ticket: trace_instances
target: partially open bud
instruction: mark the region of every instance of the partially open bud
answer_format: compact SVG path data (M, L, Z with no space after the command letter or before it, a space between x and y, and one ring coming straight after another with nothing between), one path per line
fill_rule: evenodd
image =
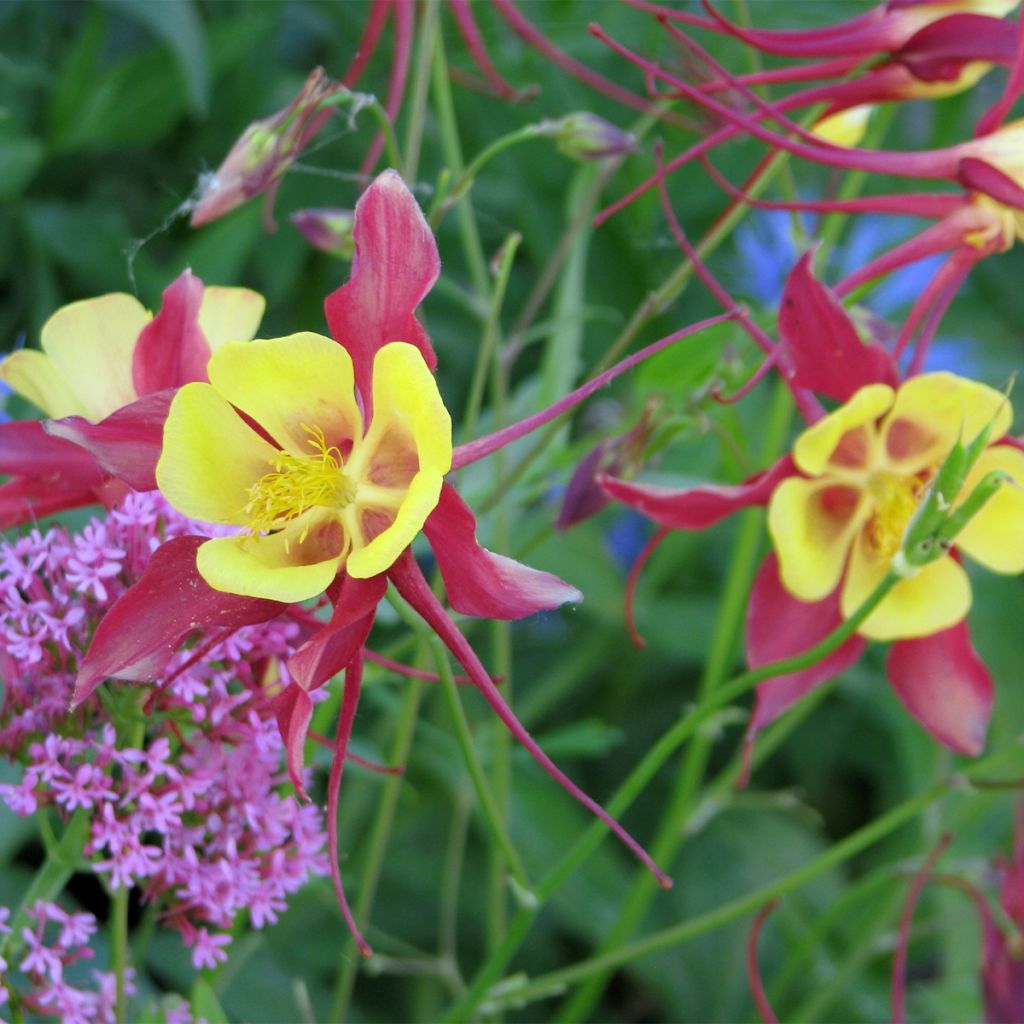
M296 211L289 216L293 224L313 247L346 260L351 260L355 253L355 244L353 235L354 215L353 210L332 208L320 208Z
M300 93L292 103L271 117L251 123L213 174L205 176L201 183L201 193L194 206L190 222L195 227L211 222L257 195L268 194L268 228L274 227L269 207L280 179L330 115L339 94L349 92L343 86L327 77L321 68L316 68L308 77Z
M575 112L558 119L546 121L539 125L539 134L555 139L559 151L572 158L582 160L593 160L633 152L636 148L636 139L632 134L621 129L602 118L589 112Z

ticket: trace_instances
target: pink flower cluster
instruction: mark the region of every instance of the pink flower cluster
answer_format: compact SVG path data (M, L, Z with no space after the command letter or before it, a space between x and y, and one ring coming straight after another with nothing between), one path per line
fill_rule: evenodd
M29 925L22 929L23 954L18 954L17 971L10 971L7 962L0 956L0 1007L9 1004L13 993L20 1016L26 1011L38 1016L59 1019L66 1024L93 1024L113 1022L115 1018L116 979L112 973L93 970L91 974L96 986L94 990L80 988L66 976L66 969L79 961L92 959L94 953L88 944L97 927L96 919L89 913L68 913L55 903L39 900L28 911ZM0 936L10 936L9 909L0 907ZM134 994L133 972L128 971L125 991Z
M312 875L328 872L322 814L315 806L301 805L291 793L282 768L282 745L270 705L269 681L276 671L287 679L283 663L297 643L298 625L282 620L208 636L174 656L157 691L111 691L116 708L129 707L130 715L114 714L138 726L100 724L95 696L74 712L68 710L79 660L99 619L140 573L160 542L196 529L153 494L132 494L103 520L94 520L78 534L55 528L0 544L0 620L6 683L0 718L0 751L25 765L20 783L0 787L0 796L17 814L28 815L47 805L66 815L85 808L91 821L85 855L111 888L136 887L182 937L197 969L225 960L230 928L241 911L257 929L275 921L292 894Z

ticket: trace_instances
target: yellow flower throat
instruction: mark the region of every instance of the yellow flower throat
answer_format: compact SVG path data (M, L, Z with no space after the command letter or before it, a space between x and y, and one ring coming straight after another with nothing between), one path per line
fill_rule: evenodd
M908 524L917 508L927 482L913 476L900 476L884 470L873 474L868 485L869 494L874 498L874 509L867 525L867 536L874 551L881 557L887 559L891 558L899 548Z
M356 486L343 471L341 454L337 447L328 447L324 433L320 427L301 424L302 429L311 436L306 441L315 451L310 455L296 455L282 450L273 461L273 471L266 474L250 487L249 500L244 510L250 521L250 535L264 534L280 528L313 507L344 508L355 498ZM304 531L298 542L303 543L308 531Z

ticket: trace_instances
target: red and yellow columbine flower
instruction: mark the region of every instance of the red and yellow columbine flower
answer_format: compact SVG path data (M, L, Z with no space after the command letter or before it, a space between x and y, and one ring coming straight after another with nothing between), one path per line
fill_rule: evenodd
M359 939L340 884L336 811L342 772L360 693L364 654L377 606L390 584L434 630L502 721L547 773L610 828L666 887L671 884L635 839L555 766L507 706L494 682L437 597L411 554L410 543L422 531L433 550L450 606L465 615L512 620L582 599L578 591L557 578L480 547L473 514L444 477L449 469L468 465L555 418L631 367L678 339L728 317L714 317L654 343L530 418L453 449L450 422L432 373L436 361L430 342L414 312L440 272L436 242L418 205L396 172L380 174L361 197L354 210L352 277L324 302L332 338L310 333L220 346L208 363L208 382L192 382L175 394L154 476L171 504L191 518L237 527L231 537L178 537L156 550L143 577L116 602L98 628L77 676L74 700L81 703L107 678L157 679L184 639L198 630L233 628L288 613L310 627L309 612L288 607L325 592L334 610L287 662L289 683L274 700L292 779L300 789L304 746L313 714L312 692L343 671L346 677L327 796L335 887L347 922Z
M286 602L302 601L324 592L341 570L360 580L385 573L412 541L438 503L443 477L452 464L451 422L423 356L413 345L393 341L376 352L372 373L372 419L365 425L356 399L352 359L345 349L327 337L308 333L277 339L224 346L209 362L210 383L184 386L172 402L156 477L161 490L175 508L191 518L241 527L239 535L208 540L198 551L197 568L214 590Z
M1007 435L1013 414L1006 398L992 388L945 373L923 375L899 384L892 355L879 344L866 345L833 293L813 277L806 254L789 275L780 308L777 365L797 394L815 392L840 404L832 414L820 416L796 443L792 454L738 485L706 485L680 491L607 476L599 480L608 495L645 514L662 527L633 570L632 584L643 561L670 529L704 529L742 508L767 504L774 547L756 575L748 606L745 653L752 669L805 652L836 630L867 598L894 566L904 576L853 636L825 658L802 669L761 683L747 733L748 756L757 733L818 685L839 674L859 658L867 640L892 640L886 672L902 704L936 740L961 753L978 754L984 744L994 693L990 675L971 644L965 618L972 597L959 552L997 573L1024 572L1024 451ZM994 470L1008 479L948 545L946 535L927 558L908 557L907 550L927 509L955 513ZM974 443L979 450L970 472L947 488L947 459L955 449Z
M910 379L896 390L882 383L860 388L846 404L813 425L796 440L793 461L803 476L786 479L775 489L768 506L768 525L778 558L781 583L798 601L822 601L841 584L840 611L848 618L888 574L908 526L942 462L959 439L967 443L991 422L991 443L978 462L964 490L992 468L1004 470L1019 483L1024 483L1024 452L997 443L1007 433L1013 417L1007 398L994 389L947 373L934 373ZM971 602L970 584L962 565L949 553L899 582L858 631L871 640L891 640L928 636L961 622ZM957 548L990 570L1006 573L1024 572L1024 492L1005 486L974 518L956 540Z
M265 307L263 297L245 288L206 287L187 270L164 291L162 307L154 316L129 294L115 293L62 306L42 327L41 350L21 349L0 362L0 378L40 409L49 420L12 422L0 425L0 471L15 477L0 488L0 526L5 527L76 506L117 499L124 489L114 476L139 489L153 488L152 464L159 450L162 425L172 390L188 382L206 380L206 367L212 352L228 341L246 341L254 336Z

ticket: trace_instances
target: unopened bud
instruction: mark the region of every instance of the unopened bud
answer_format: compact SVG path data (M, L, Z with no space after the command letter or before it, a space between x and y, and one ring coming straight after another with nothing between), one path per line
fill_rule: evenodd
M204 177L201 183L201 192L193 208L190 224L195 227L211 222L259 194L272 192L281 178L338 104L339 94L349 92L342 85L329 79L319 67L309 75L300 93L292 103L271 117L251 123L238 140L215 172Z
M298 210L291 214L290 218L293 224L313 247L332 254L344 260L351 260L355 253L355 245L353 233L354 215L353 210L328 208Z
M576 112L555 120L542 122L540 133L555 139L559 151L572 158L582 160L593 160L618 155L622 155L635 151L637 143L634 136L596 115L588 112Z

